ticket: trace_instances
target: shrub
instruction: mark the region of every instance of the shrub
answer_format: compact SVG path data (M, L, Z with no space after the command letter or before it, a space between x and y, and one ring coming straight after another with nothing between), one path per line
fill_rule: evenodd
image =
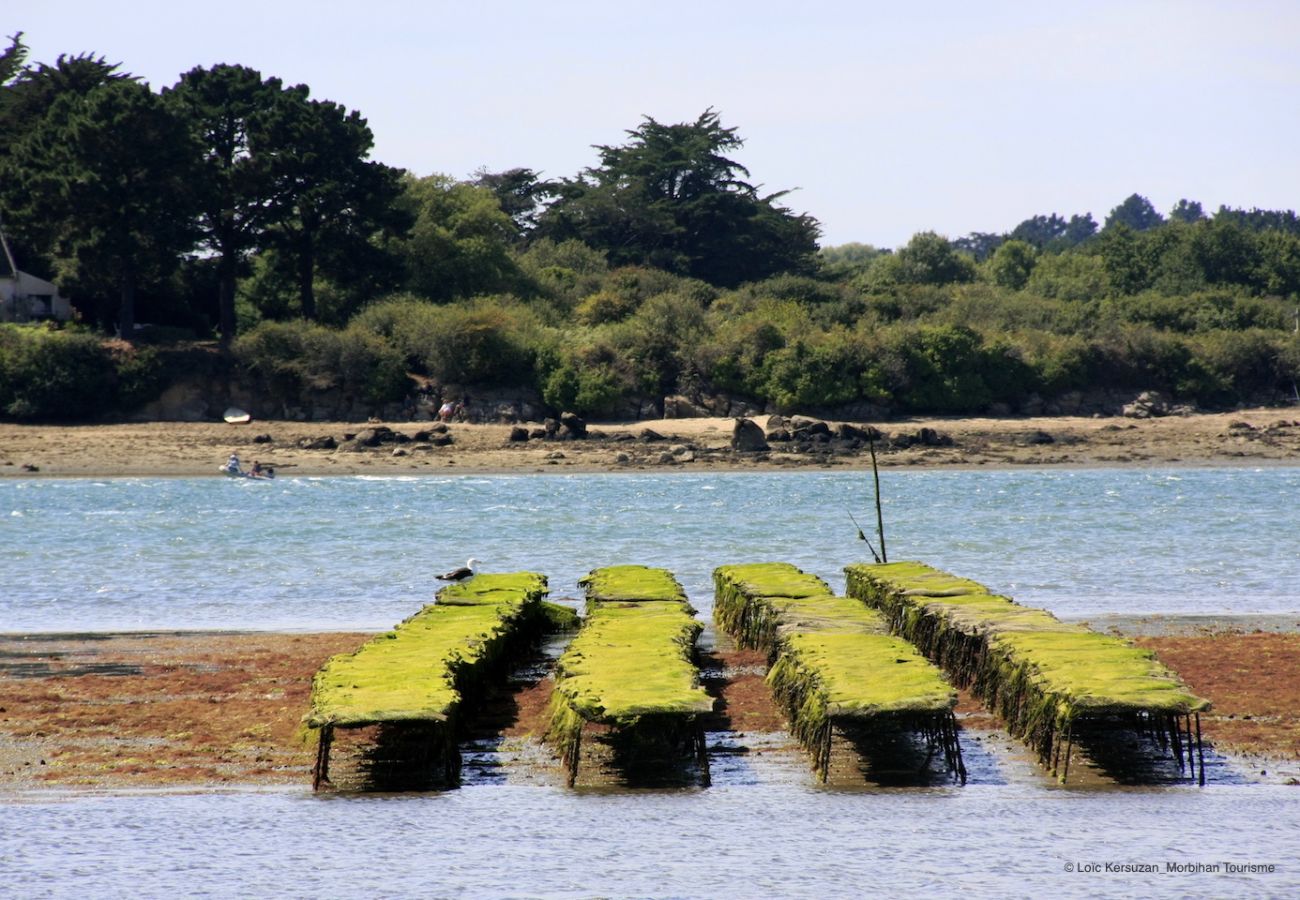
M166 373L158 351L118 340L104 340L88 332L50 330L43 326L1 325L0 330L0 414L23 420L73 420L93 418L118 410L131 410L156 397L164 386Z
M302 321L264 322L236 340L232 348L237 364L246 372L260 379L267 389L292 395L337 388L347 394L371 404L380 404L400 399L408 391L409 385L401 353L372 331L356 326L341 331Z
M472 302L440 306L407 297L399 297L367 307L352 320L355 327L384 337L400 350L413 368L444 384L531 384L536 348L540 339L541 325L534 313L510 298L485 298Z

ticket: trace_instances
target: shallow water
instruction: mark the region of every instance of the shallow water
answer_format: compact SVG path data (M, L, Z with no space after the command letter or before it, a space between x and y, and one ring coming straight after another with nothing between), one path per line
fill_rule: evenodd
M213 794L12 795L0 799L0 896L83 896L852 897L885 893L985 896L1295 896L1299 891L1300 788L1256 783L1234 762L1211 755L1209 787L1059 788L1007 737L966 732L961 740L972 780L964 787L840 789L815 785L803 754L775 735L711 735L713 787L670 791L573 791L473 770L460 790L405 796L313 796L307 788ZM666 566L678 574L705 620L711 611L710 571L720 563L769 559L792 561L842 587L841 567L866 556L846 511L871 528L869 475L822 473L288 479L267 483L202 479L0 480L0 631L197 628L382 628L410 614L433 593L431 574L476 555L489 570L534 569L548 573L554 594L577 594L576 579L595 566L629 561ZM1069 618L1131 613L1300 615L1300 556L1294 544L1300 469L1131 470L886 472L883 476L890 557L923 559ZM1169 871L1168 865L1275 865L1273 873ZM1156 865L1156 873L1107 871L1107 864Z
M795 785L714 786L707 791L582 793L539 787L470 787L441 794L347 797L292 793L113 797L7 805L0 847L5 893L15 896L198 896L591 897L850 897L927 893L981 897L1031 896L1049 890L1060 896L1293 896L1300 883L1293 852L1300 822L1294 789L1253 786L1088 792L1007 786L847 793ZM1166 863L1273 863L1272 874L1168 873ZM1159 873L1069 872L1066 867L1108 864L1156 864Z
M851 511L875 541L869 474L822 473L306 478L261 482L219 479L0 480L0 541L5 548L0 605L0 631L196 628L386 628L432 598L434 575L476 556L488 571L531 569L547 573L555 596L577 594L576 580L595 566L629 562L666 566L675 572L706 620L711 612L711 570L721 563L774 559L789 560L843 588L842 566L869 557L848 515ZM1135 470L888 471L882 476L889 555L892 559L919 558L1066 617L1151 613L1207 614L1296 612L1300 567L1295 535L1300 468Z

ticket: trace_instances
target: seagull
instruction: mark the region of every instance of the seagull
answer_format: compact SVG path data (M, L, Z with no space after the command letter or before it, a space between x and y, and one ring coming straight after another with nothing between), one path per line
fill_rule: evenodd
M475 559L470 557L464 567L457 568L438 576L436 576L438 580L458 582L465 580L471 577L475 574L475 568L479 562Z

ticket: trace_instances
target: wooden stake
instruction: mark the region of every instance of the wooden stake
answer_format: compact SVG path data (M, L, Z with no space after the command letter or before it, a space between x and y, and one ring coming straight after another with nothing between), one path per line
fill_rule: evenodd
M1201 735L1199 711L1195 715L1196 738L1199 761L1200 772L1199 777L1199 786L1203 787L1205 784L1205 769L1202 738Z
M875 490L875 503L877 515L878 535L880 546L880 555L882 563L887 563L888 561L885 539L878 469L874 445L874 429L868 425L868 435Z

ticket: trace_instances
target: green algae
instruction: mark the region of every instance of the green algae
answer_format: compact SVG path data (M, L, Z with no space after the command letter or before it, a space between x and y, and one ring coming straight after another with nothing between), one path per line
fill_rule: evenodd
M713 710L713 700L701 687L694 660L694 646L702 627L686 603L684 591L668 571L637 566L620 566L595 570L581 581L588 590L588 613L582 628L556 664L556 684L552 699L548 739L559 746L570 769L570 780L575 779L581 731L586 722L600 723L621 730L635 730L644 720L680 720L693 729L698 717Z
M637 565L620 565L597 568L578 582L585 589L588 602L629 602L670 601L685 604L687 599L683 588L667 570Z
M320 731L317 776L319 782L327 765L330 734L333 729L402 725L440 728L443 753L456 753L451 733L465 695L518 644L533 639L548 623L540 604L548 589L544 575L525 573L481 574L467 582L442 588L433 604L425 607L392 630L371 638L352 653L332 656L313 677L310 709L304 720L305 727Z
M942 745L952 770L964 775L952 715L957 696L940 672L907 642L888 634L884 619L855 600L834 596L824 581L783 562L720 566L715 571L715 619L743 646L767 651L773 662L766 680L790 718L792 732L813 754L814 767L825 779L829 764L830 742L835 722L882 725L887 723L922 731Z
M1045 764L1059 755L1062 743L1069 745L1074 724L1108 717L1171 736L1177 746L1183 719L1190 738L1190 716L1209 708L1208 702L1190 693L1178 678L1150 653L1120 638L1091 631L1083 626L1063 623L1044 610L1021 606L1008 598L990 593L984 586L916 562L853 565L845 568L849 594L882 611L892 630L910 640L948 672L959 686L968 686L1005 719L1011 732L1034 747Z

